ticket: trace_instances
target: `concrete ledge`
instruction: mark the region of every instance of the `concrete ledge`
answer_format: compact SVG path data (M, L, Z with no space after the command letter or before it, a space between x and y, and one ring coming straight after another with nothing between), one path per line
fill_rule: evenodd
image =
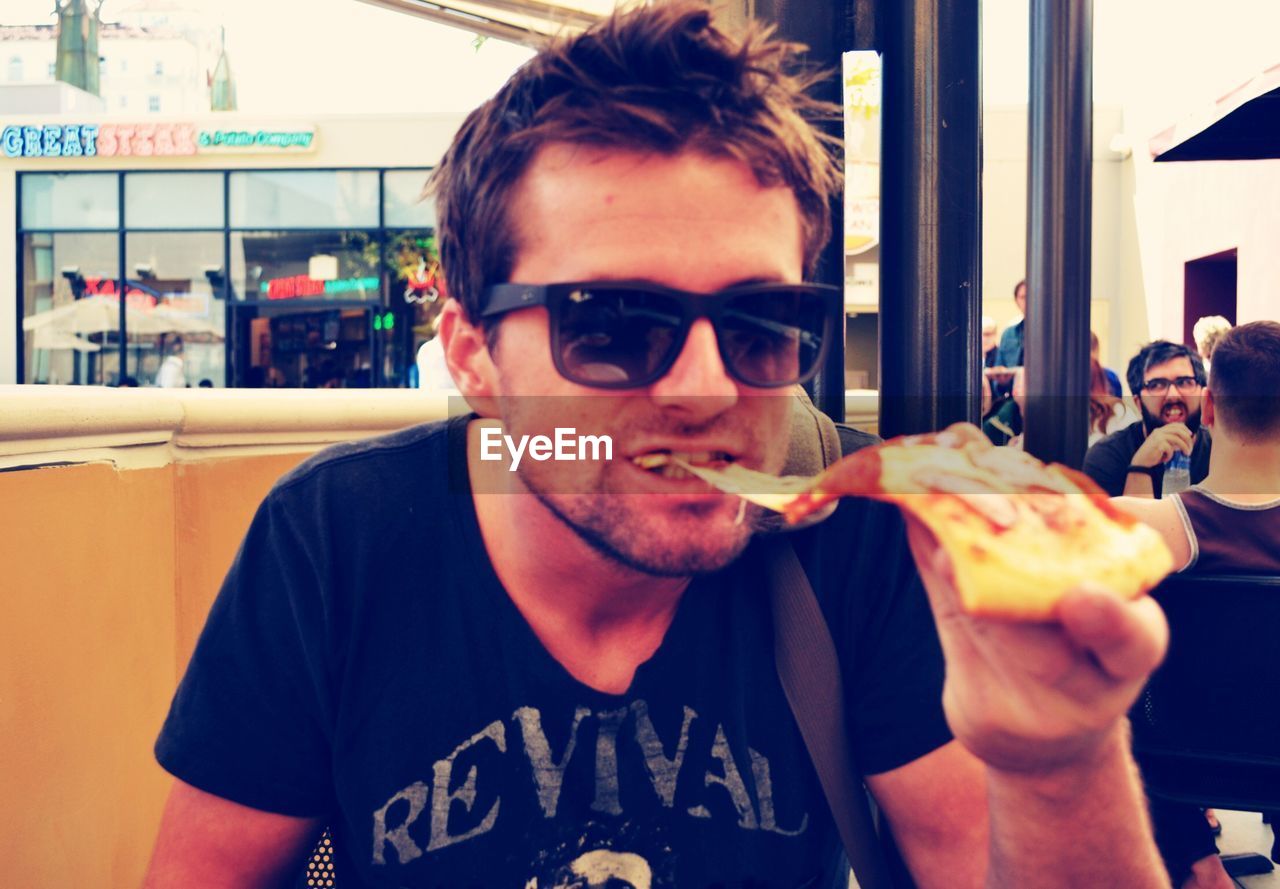
M255 451L300 450L382 433L447 416L450 402L446 395L410 390L281 390L122 389L81 386L0 386L0 468L108 459L153 464L211 456L229 456L226 449Z
M451 408L449 395L402 389L333 390L257 389L121 389L85 386L26 386L0 385L0 469L49 464L106 461L137 466L242 454L310 450L341 441L371 436L446 417ZM872 432L878 425L878 394L873 390L851 390L846 393L847 422ZM454 408L462 406L455 395Z

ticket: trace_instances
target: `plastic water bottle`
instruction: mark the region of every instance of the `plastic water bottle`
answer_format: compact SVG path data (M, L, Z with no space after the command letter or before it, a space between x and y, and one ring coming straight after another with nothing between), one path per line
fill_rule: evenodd
M1162 497L1167 497L1174 493L1188 489L1191 485L1189 456L1176 450L1170 460L1165 464L1162 485Z

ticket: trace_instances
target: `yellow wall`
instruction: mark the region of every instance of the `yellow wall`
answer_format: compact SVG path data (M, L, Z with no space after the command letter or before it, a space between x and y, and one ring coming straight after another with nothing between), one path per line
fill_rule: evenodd
M268 456L216 459L176 464L175 507L178 562L175 584L176 633L175 658L177 677L184 670L213 599L258 505L274 481L299 462L307 454L278 454Z
M172 463L157 468L123 469L104 463L0 472L0 806L0 884L28 889L60 889L76 886L135 889L143 876L169 780L152 758L151 746L214 594L256 506L273 480L306 455L296 453Z

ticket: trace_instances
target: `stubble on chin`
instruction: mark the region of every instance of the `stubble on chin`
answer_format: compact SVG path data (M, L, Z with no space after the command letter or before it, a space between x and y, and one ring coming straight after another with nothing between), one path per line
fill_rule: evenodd
M684 504L671 508L654 508L652 498L661 500L662 494L602 494L554 495L540 491L537 486L526 481L526 485L548 511L600 555L625 568L658 577L684 577L717 571L729 566L743 551L751 540L754 515L749 512L741 523L736 520L736 506L726 509L724 500L711 504ZM748 511L758 511L758 507L747 506Z
M703 502L673 504L661 494L633 492L621 468L600 465L593 473L583 464L568 472L557 471L552 464L525 463L517 469L523 487L554 517L600 555L625 568L658 577L684 577L717 571L729 566L747 547L763 510L749 503L740 508L738 499L727 495ZM761 470L777 474L785 458L786 442L764 442L759 439L760 430L778 428L771 418L757 418L753 426L731 430L726 426L748 423L741 417L728 422L718 421L716 431L744 445L748 453L759 455ZM660 416L611 428L615 442L636 441L643 433L664 434L676 439L708 433L707 426L682 426ZM524 417L514 413L507 418L509 429Z

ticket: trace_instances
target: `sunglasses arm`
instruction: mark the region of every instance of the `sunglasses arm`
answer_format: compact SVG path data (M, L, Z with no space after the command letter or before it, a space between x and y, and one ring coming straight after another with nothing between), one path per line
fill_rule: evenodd
M506 283L491 286L485 289L488 299L484 308L479 314L483 318L491 317L519 309L547 304L547 287L540 285L534 285Z

